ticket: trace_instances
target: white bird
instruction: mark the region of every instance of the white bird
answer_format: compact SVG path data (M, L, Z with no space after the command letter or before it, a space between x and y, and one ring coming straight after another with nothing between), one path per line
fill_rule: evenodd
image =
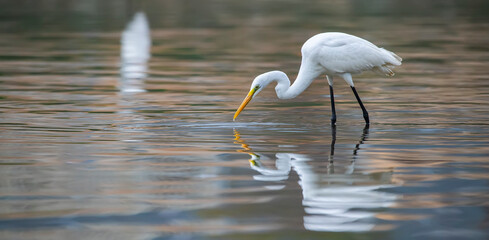
M251 100L256 95L269 84L275 81L277 84L275 88L278 99L289 99L294 98L307 89L314 79L325 73L329 84L332 113L331 121L332 125L336 123L336 115L333 90L333 76L340 76L349 84L363 112L363 116L367 125L369 124L369 116L354 86L352 78L352 74L360 73L369 70L390 76L394 76L393 67L401 65L402 59L394 53L385 49L379 47L364 39L344 33L336 32L329 32L315 35L306 41L302 47L302 60L298 75L294 83L290 86L290 80L284 72L280 71L272 71L261 74L254 79L248 94L235 113L233 120L235 120L241 112Z

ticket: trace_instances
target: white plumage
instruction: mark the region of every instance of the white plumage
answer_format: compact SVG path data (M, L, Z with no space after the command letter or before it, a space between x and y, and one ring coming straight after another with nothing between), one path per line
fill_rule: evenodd
M332 32L319 34L314 36L305 42L302 48L302 52L303 58L318 62L325 69L325 73L329 75L337 75L345 73L359 73L363 71L370 70L378 71L388 76L393 76L392 67L401 65L402 59L394 53L379 47L364 39L351 35L343 33Z
M251 86L249 94L244 100L234 115L234 120L254 96L259 93L262 89L273 81L278 82L275 88L278 98L283 99L287 99L294 98L305 90L312 82L316 78L323 74L326 75L330 88L331 103L332 109L332 116L331 120L333 124L336 122L336 115L334 103L333 84L333 76L340 76L350 85L362 109L364 118L367 125L369 124L369 119L368 114L355 89L351 74L359 73L370 70L389 76L394 76L393 67L401 65L402 59L394 53L385 49L379 47L364 39L344 33L334 32L317 34L306 41L301 49L302 55L301 66L297 78L291 86L290 81L286 74L280 71L273 71L262 74L256 77Z

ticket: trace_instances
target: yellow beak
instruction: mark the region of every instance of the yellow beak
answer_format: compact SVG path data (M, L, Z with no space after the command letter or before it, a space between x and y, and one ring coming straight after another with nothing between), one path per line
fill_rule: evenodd
M246 106L251 100L252 99L254 94L256 90L255 88L254 88L250 90L250 91L237 110L233 118L233 121L237 118L240 113Z

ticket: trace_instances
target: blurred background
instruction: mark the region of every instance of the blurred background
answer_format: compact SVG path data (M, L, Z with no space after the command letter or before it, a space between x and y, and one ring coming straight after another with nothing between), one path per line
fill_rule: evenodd
M52 31L85 32L117 31L121 29L137 10L145 11L151 21L153 29L172 28L248 28L264 27L317 30L317 28L353 29L360 28L354 25L367 21L389 19L386 23L398 24L415 19L424 20L433 24L448 25L462 19L466 21L483 23L487 21L487 13L488 3L480 0L459 1L455 0L445 1L439 0L427 1L386 1L382 0L362 1L318 1L310 0L305 2L293 1L251 1L244 3L233 1L207 0L203 1L188 0L182 1L158 1L154 0L138 1L98 1L92 0L82 1L30 1L26 0L16 1L0 1L2 8L2 32L37 32ZM376 29L380 26L370 26L369 28Z
M489 139L489 68L489 2L484 0L404 1L316 1L274 0L256 1L186 0L182 1L0 0L0 239L418 239L487 239L489 235ZM300 48L308 38L318 33L334 31L354 34L396 53L404 59L393 78L367 73L354 77L355 85L371 116L372 126L365 130L361 111L348 85L338 77L335 82L338 121L336 129L330 126L329 94L326 79L318 79L295 100L277 100L272 86L264 90L233 123L231 118L256 75L272 70L283 70L294 80L300 65Z

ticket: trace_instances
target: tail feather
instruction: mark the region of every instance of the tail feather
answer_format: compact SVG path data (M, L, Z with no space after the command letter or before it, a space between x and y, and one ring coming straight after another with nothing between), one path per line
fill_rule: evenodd
M383 65L379 67L374 67L372 70L377 73L391 77L395 75L391 68L395 67L392 65Z
M394 65L401 65L402 59L402 58L398 56L398 55L393 52L390 52L389 50L389 52L398 62L399 63Z
M392 52L382 48L385 52L385 62L383 65L375 67L372 69L373 71L390 77L395 75L395 74L392 69L397 66L400 66L402 63L402 58Z
M384 58L385 64L388 64L397 66L401 65L402 59L402 58L397 55L393 52L387 50L383 48L381 48L384 52Z

